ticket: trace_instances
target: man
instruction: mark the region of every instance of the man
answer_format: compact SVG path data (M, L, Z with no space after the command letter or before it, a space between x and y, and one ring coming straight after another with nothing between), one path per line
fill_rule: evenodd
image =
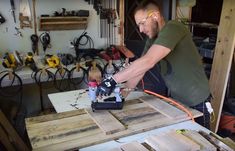
M191 34L184 25L176 21L171 21L165 22L158 6L154 1L147 1L135 9L134 15L135 21L140 31L148 36L148 38L142 57L133 62L124 70L101 82L98 88L98 95L110 95L117 83L126 82L126 86L129 88L134 88L144 76L146 72L152 69L157 65L161 75L168 89L169 98L170 97L188 106L196 109L204 113L204 117L196 119L198 123L208 128L209 128L210 116L205 105L205 102L209 101L210 95L208 80L205 74L202 64L200 56L192 40Z

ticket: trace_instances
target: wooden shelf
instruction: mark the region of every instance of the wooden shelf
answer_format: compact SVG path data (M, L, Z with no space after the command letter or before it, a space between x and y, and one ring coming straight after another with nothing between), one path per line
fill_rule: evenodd
M40 24L39 29L40 31L57 30L68 30L81 29L85 29L87 26L87 17L76 17L72 16L74 17L41 17L40 20Z

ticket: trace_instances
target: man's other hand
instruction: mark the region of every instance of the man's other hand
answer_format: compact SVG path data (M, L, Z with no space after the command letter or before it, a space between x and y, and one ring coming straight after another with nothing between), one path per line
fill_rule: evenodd
M105 95L103 96L107 96L109 95L113 92L115 88L117 83L116 84L115 80L111 77L108 78L103 80L98 86L96 95L99 96L99 95L101 96Z

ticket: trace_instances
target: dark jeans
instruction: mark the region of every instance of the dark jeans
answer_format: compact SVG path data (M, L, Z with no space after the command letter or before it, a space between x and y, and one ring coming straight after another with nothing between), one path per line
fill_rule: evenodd
M210 129L210 113L208 111L205 103L208 102L210 102L211 98L211 96L209 96L205 101L195 106L191 107L192 108L197 110L203 113L203 116L196 118L195 121L199 124L207 128L208 129Z

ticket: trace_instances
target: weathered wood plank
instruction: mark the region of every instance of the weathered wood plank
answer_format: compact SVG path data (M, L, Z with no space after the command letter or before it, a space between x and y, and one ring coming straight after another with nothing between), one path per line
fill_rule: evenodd
M135 141L134 142L128 143L120 146L120 148L124 151L148 151L148 149L147 149L141 144Z
M133 107L132 109L126 110L121 111L113 113L113 112L111 113L115 114L116 118L127 126L128 125L133 125L138 123L142 123L146 121L151 121L151 119L156 118L164 116L158 112L154 109L150 107L143 107L135 108Z
M217 40L215 50L212 67L209 84L210 82L210 87L213 98L212 101L212 106L214 110L215 119L211 124L211 130L215 132L217 132L221 115L224 99L227 86L230 69L234 52L235 38L235 32L234 28L235 22L235 1L233 0L224 0L221 14L219 27L218 30Z
M120 131L125 130L125 126L116 119L109 111L103 110L98 111L94 112L93 113L92 109L86 109L87 112L91 117L97 124L105 133L105 134L109 135L107 134L112 134Z
M172 119L168 118L164 115L155 110L145 103L139 100L125 102L123 110L111 110L112 114L119 120L119 118L125 119L127 120L123 120L123 124L127 126L127 129L108 135L105 134L97 125L86 112L78 115L69 112L65 112L58 114L50 115L51 119L47 121L46 118L40 117L35 117L27 122L26 124L29 137L33 150L48 150L53 151L73 149L77 148L81 148L93 145L107 141L116 139L150 130L161 127L180 122L189 119L189 117L180 119ZM195 110L191 110L194 116L199 116L202 114ZM128 112L129 109L132 112ZM131 115L131 118L127 117ZM136 113L136 115L133 114ZM70 114L70 116L67 115Z
M25 120L26 124L29 123L30 125L39 123L44 122L45 122L57 119L62 119L67 117L76 116L84 114L86 114L85 110L84 109L80 109L75 111L70 111L63 113L52 114L39 116L35 117L26 118Z
M200 145L195 142L194 141L179 133L175 133L177 132L174 130L170 131L167 133L168 138L169 137L172 137L177 141L180 143L185 144L185 146L187 146L190 150L194 151L192 150L196 151L200 150Z
M196 131L190 130L189 132L187 129L187 131L180 133L183 135L187 137L195 142L200 145L200 150L203 151L215 151L218 149L213 145L206 139L202 136Z
M145 96L140 98L143 102L148 104L159 112L163 114L169 118L174 119L179 118L183 118L187 117L187 114L181 110L165 102L164 101L153 96Z
M193 149L187 144L183 143L166 133L160 133L162 134L150 136L150 141L149 138L148 139L147 137L145 142L149 145L156 150L157 150L161 149L159 150L175 151L179 151L188 150L186 151L193 150L191 151L195 150Z

